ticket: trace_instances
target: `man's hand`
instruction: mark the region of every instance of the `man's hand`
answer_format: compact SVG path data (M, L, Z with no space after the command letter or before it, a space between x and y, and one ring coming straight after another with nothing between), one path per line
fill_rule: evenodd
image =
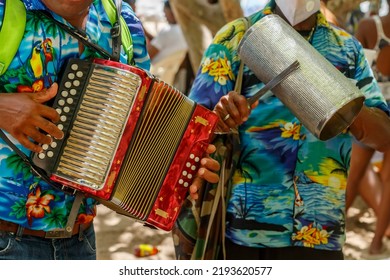
M236 92L232 91L223 96L215 106L214 111L220 118L220 120L217 127L217 131L222 131L227 132L231 129L235 129L236 128L247 120L251 112L251 110L257 106L259 102L257 101L250 106L247 101L246 97Z
M59 139L63 139L63 132L54 124L59 121L59 115L56 110L43 104L54 97L57 93L58 85L55 83L48 89L35 93L4 93L0 95L0 117L1 121L0 128L3 129L9 133L25 147L34 152L40 152L42 149L39 144L50 144L52 141L52 137ZM41 132L42 131L46 132L46 134Z
M217 183L219 180L219 175L215 172L219 171L220 167L219 162L209 157L208 155L215 152L216 148L214 145L210 144L206 150L207 156L201 159L201 166L198 171L197 175L194 179L189 189L190 196L194 199L198 199L198 191L201 187L203 184L204 180L205 180L211 183Z

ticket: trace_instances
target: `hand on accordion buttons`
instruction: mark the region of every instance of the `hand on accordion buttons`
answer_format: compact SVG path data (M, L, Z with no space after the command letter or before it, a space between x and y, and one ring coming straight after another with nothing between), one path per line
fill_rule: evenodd
M219 162L213 159L208 156L216 151L216 147L210 143L206 151L206 156L201 159L201 165L196 176L193 181L189 188L189 192L192 199L198 199L198 191L201 187L204 181L205 180L211 183L216 183L219 181L219 177L218 173L220 166Z
M4 110L0 110L1 124L1 128L9 133L25 147L30 150L36 152L40 152L42 149L40 144L50 144L53 137L60 139L63 137L63 132L54 124L58 122L60 117L56 110L43 104L51 99L57 94L58 86L57 84L53 84L50 88L35 93L27 92L4 94L1 95L1 104L5 105Z

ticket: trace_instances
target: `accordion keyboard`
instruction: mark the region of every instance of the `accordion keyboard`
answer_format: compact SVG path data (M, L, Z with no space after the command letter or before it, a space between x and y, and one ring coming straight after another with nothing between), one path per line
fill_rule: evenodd
M60 115L60 122L56 125L65 132L65 137L61 140L55 140L49 145L43 146L44 152L36 155L34 160L35 164L47 171L51 172L55 170L58 175L71 181L97 189L102 188L119 140L123 132L136 93L140 85L141 81L138 76L123 70L95 64L91 67L90 62L77 59L68 63L59 87L59 92L52 105Z

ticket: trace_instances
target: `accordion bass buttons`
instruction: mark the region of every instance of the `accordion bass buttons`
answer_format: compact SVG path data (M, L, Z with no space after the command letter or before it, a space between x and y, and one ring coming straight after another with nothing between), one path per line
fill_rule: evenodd
M195 154L191 153L188 160L185 165L180 178L178 182L179 184L180 185L186 188L189 187L190 184L195 175L196 170L197 171L200 159L197 155L196 157Z

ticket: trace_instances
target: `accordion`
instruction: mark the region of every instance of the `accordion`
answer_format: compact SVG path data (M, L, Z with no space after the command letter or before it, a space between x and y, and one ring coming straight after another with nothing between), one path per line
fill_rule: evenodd
M218 120L217 115L193 101L173 87L158 79L148 72L136 67L102 59L96 59L89 61L78 59L70 59L65 68L59 86L58 93L51 106L60 114L60 121L57 125L64 133L64 138L60 140L54 139L50 145L42 145L43 152L32 154L32 161L49 175L50 179L74 190L78 190L95 199L114 211L165 231L171 230L184 200L188 193L188 189L199 167L201 158L210 142Z

